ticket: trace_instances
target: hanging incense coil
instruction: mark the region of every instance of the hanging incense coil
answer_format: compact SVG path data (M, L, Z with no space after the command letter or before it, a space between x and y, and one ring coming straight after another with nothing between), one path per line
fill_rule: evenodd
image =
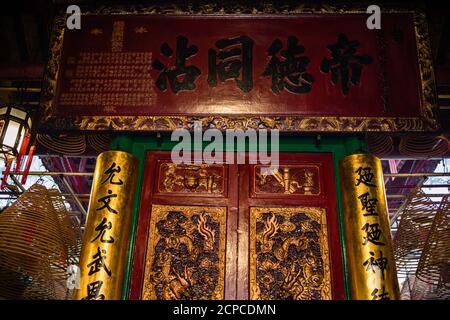
M409 274L406 278L401 287L400 296L401 296L401 300L413 300L412 288L413 288L414 283L415 279L415 275L413 274Z
M92 135L87 135L86 137L88 146L89 146L96 151L100 153L106 151L110 149L109 146L110 146L111 138L109 135L101 134L96 134Z
M405 136L400 139L399 150L400 153L405 156L418 157L423 158L440 157L444 156L448 150L448 144L445 140L440 137L436 136L428 136L421 135L417 136Z
M47 190L43 185L35 184L25 192L9 207L0 214L0 297L8 299L64 299L68 294L66 283L68 276L66 270L69 265L77 262L81 248L81 234L79 225L69 217L58 190Z
M403 284L401 296L402 300L435 300L436 295L431 285L421 280L421 279L417 278L415 274L410 274L407 278Z
M394 145L392 137L388 135L384 134L370 134L367 139L368 147L370 152L378 157L385 157L389 155L393 152L394 148Z
M403 275L415 273L426 241L435 215L437 210L437 205L419 188L417 188L406 198L404 208L399 219L399 226L393 241L394 256L396 261L398 274Z
M50 150L59 154L76 156L84 153L86 149L86 138L84 135L72 136L58 136L58 137L45 134L37 134L37 141L44 147Z
M450 204L449 197L447 194L442 200L431 227L428 238L425 244L421 258L416 273L416 277L428 284L430 284L433 289L435 299L450 299Z

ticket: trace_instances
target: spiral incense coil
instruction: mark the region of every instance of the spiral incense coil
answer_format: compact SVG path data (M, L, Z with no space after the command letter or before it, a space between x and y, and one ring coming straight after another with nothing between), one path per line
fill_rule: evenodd
M47 190L43 185L35 184L21 195L14 203L0 214L0 297L8 299L64 299L67 292L66 282L68 277L66 270L69 265L77 261L81 247L81 239L80 228L70 219L58 190Z
M416 274L410 274L407 278L403 284L402 291L402 300L436 300L436 293L434 292L433 287L429 284L416 277Z
M416 277L425 282L431 285L434 290L436 299L450 299L450 204L449 197L447 194L442 200L431 227L427 241L426 241L416 274Z
M388 156L393 152L394 148L393 140L391 136L387 135L377 134L372 134L367 137L368 147L370 152L378 157L384 157Z
M92 135L87 135L86 137L88 146L95 150L96 151L101 153L102 152L109 150L109 146L111 141L111 137L109 135L101 134L96 134Z
M76 156L84 153L86 149L86 138L84 135L74 136L60 136L58 137L45 134L37 134L37 141L43 146L48 149L60 154Z
M401 138L399 146L399 151L402 155L406 156L426 158L437 157L442 157L447 153L448 149L448 143L443 139L439 137L435 136L406 136Z
M404 275L416 272L420 257L429 233L432 222L437 210L437 206L433 202L420 188L416 188L408 197L406 200L405 206L401 215L398 229L393 240L394 255L397 265L397 272Z

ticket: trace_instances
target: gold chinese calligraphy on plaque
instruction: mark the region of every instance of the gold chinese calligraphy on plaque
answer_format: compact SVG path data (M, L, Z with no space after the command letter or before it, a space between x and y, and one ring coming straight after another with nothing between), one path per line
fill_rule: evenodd
M226 208L222 207L187 206L175 206L153 205L151 215L143 291L142 296L144 300L219 300L224 298L225 256Z
M377 157L367 154L356 154L344 158L340 163L341 186L343 191L345 233L352 299L361 300L390 300L399 299L399 290L395 262L392 249L392 243L388 218L381 162Z
M85 300L115 300L120 299L126 257L128 245L128 240L136 179L137 161L132 155L122 151L108 151L100 154L97 159L89 207L80 260L80 288L75 291L75 298Z
M205 4L196 6L157 3L145 5L94 6L82 12L87 27L76 33L66 29L66 13L56 15L50 46L50 58L45 72L42 102L44 109L43 129L56 130L170 131L181 128L191 129L195 121L201 120L203 129L276 129L286 132L436 131L439 127L433 64L425 12L416 6L383 6L385 24L382 33L367 33L364 23L357 22L366 12L368 6L351 4L329 5L303 3L263 5ZM330 45L343 49L348 47L352 54L332 58L328 49ZM315 34L305 40L296 26L300 22ZM349 58L358 60L358 71L350 77ZM333 73L332 77L327 76L341 61L343 76ZM273 33L263 32L266 28L275 23L281 27ZM288 53L296 47L305 49L280 57L282 46ZM291 30L288 47L283 32L276 34L281 30ZM399 69L407 81L395 81ZM402 100L394 97L401 92L410 92ZM397 59L396 52L403 52L402 59ZM386 61L396 61L395 69ZM294 67L282 69L286 62ZM348 90L356 92L347 98ZM228 30L221 35L215 30ZM296 80L286 82L286 76ZM336 39L333 45L328 39ZM231 71L223 66L232 66Z
M331 299L331 282L326 215L325 209L312 207L278 208L260 208L252 207L250 211L250 298L257 300L302 300Z

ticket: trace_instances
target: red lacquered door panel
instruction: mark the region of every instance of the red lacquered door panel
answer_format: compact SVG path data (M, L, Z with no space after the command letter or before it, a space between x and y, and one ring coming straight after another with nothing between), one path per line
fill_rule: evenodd
M264 176L263 165L239 165L239 202L238 237L238 299L344 299L341 257L332 154L281 153L278 173Z

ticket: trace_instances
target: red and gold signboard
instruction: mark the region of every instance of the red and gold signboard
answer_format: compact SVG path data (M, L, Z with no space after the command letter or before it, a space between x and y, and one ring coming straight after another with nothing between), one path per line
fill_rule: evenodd
M331 7L307 9L299 7L286 15L273 8L262 11L250 10L254 15L225 14L220 11L201 9L188 15L182 8L166 10L160 15L155 8L111 9L114 14L106 15L104 10L83 12L81 30L65 30L65 15L57 19L53 41L52 60L48 67L44 104L47 112L44 128L96 130L104 129L152 131L191 127L194 120L201 120L205 128L271 128L286 131L428 131L437 129L434 111L434 80L424 15L413 11L382 12L382 29L368 30L366 8L339 10Z

